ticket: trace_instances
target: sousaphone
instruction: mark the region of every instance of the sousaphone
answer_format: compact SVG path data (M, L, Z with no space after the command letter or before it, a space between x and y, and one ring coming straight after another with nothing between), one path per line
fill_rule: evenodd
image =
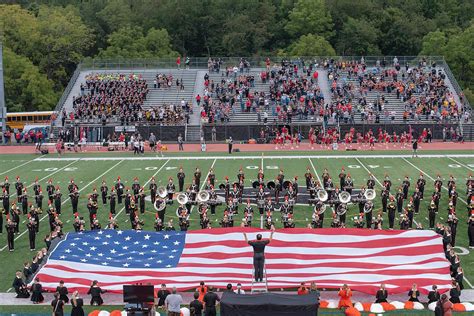
M317 195L318 199L322 202L324 202L328 200L328 195L327 191L321 189L317 191Z
M367 200L371 201L371 200L375 199L376 195L376 191L372 189L368 189L364 192L364 196Z
M344 192L339 193L338 197L340 202L343 203L349 203L351 199L351 194L346 191L342 191Z

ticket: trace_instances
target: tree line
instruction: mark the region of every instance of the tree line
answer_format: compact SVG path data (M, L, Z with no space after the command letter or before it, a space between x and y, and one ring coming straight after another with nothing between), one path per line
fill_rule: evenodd
M217 0L38 0L4 0L0 6L0 34L4 49L5 92L8 111L48 110L53 108L79 62L87 58L152 58L184 56L200 57L213 56L317 56L336 55L356 56L381 55L412 56L436 55L444 57L470 100L474 104L474 1L469 0Z

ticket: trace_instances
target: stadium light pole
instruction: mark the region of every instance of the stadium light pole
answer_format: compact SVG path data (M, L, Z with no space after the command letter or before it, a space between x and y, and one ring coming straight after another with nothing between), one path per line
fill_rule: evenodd
M5 143L6 121L6 109L5 98L4 87L3 66L3 43L4 42L0 41L0 125L2 133L2 142Z

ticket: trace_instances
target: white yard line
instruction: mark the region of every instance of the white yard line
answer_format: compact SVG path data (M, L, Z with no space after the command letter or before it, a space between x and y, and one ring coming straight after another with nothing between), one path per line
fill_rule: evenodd
M35 159L31 159L33 160L30 160L22 164L12 168L8 170L1 173L0 174L1 175L6 174L14 170L24 166L34 161L35 161Z
M53 175L61 171L70 166L78 161L79 160L76 160L71 163L55 171L40 179L38 179L38 182L44 181L44 180L49 178ZM13 192L10 196L10 198L16 196L16 189L14 194ZM34 182L29 185L25 187L28 188L29 188L33 186L34 184ZM15 182L10 183L14 186L14 184Z
M264 165L264 155L262 152L261 159L261 167L263 173Z
M466 168L471 171L474 171L474 168L469 167L469 166L458 161L454 159L450 156L445 156L448 158L458 164Z
M124 161L122 160L121 160L110 168L108 169L92 181L90 182L85 186L78 191L80 192L82 191L93 183L100 179L106 174L117 166ZM15 241L17 240L27 232L29 230L24 230L23 232L18 235L15 239ZM48 216L46 213L46 215L40 218L39 222L43 221ZM63 205L69 200L69 199L69 197L60 204ZM4 247L0 249L0 252L4 251L7 247L8 246L4 246Z
M201 185L200 190L201 192L205 186L207 182L207 178L209 177L209 173L211 172L208 172L205 179L204 180ZM213 169L215 164L217 160L218 159L214 159L214 160L210 168L211 169ZM192 205L190 211L190 213L191 215L194 208L195 205Z
M358 159L360 158L355 158L358 162L368 173L373 175L373 173ZM375 176L374 174L374 178L377 183L383 188L383 185Z
M149 161L158 160L168 160L166 159L176 160L238 160L261 159L261 155L255 155L237 156L191 156L157 157L150 156L142 157L94 157L72 158L65 157L61 158L38 158L34 161L56 161L79 160L93 161L126 160L135 160L142 161L151 160ZM369 158L385 158L389 159L398 158L412 158L411 154L407 155L272 155L264 157L267 159L299 159L304 158L325 159L346 159ZM438 154L424 154L417 157L426 158L446 158L448 155ZM448 157L467 158L474 158L474 154L453 154Z
M154 173L144 185L143 187L147 186L153 177L155 177L167 164L170 160L171 159L167 159L165 163ZM114 216L114 220L124 211L125 207L126 206L122 207L118 213Z
M323 184L314 165L311 159L309 157L308 159L312 167L316 177L317 177L318 181L320 184L321 185Z

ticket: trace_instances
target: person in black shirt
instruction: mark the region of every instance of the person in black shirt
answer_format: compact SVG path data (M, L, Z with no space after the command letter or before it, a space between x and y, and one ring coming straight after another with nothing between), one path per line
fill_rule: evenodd
M13 280L12 286L14 289L17 295L16 298L29 298L30 296L29 292L28 294L27 286L23 280L22 277L22 273L19 271L17 271L16 274L14 281Z
M205 311L205 316L216 316L216 305L220 300L219 296L215 293L214 294L212 286L209 286L208 291L205 295L203 299Z
M379 290L377 291L376 295L376 299L375 303L380 303L387 302L388 293L386 289L385 290L385 285L382 283Z
M51 302L52 310L52 315L55 316L63 316L64 314L63 310L64 304L64 303L59 297L59 293L56 293L55 292L53 301Z
M440 294L437 289L437 286L435 285L432 286L432 291L429 292L428 297L428 304L429 304L433 302L437 302L440 298Z
M60 297L60 299L66 303L66 305L69 301L68 295L68 291L67 287L64 286L64 282L62 279L59 283L59 286L56 287L56 293L59 293Z
M31 298L31 302L32 300L33 304L38 304L43 302L44 300L43 291L41 283L39 282L39 278L35 278L33 285L31 287L31 294L32 292Z
M161 284L161 288L157 293L158 303L158 307L160 307L164 306L164 303L166 298L170 293L170 291L166 288L166 284Z
M414 302L419 302L419 300L418 298L420 294L417 288L417 285L415 284L413 284L412 289L411 289L408 294L409 298L408 302L409 301Z
M83 299L79 297L78 293L79 292L75 291L72 296L71 301L72 308L71 311L71 316L84 316L85 314L83 308Z
M191 303L190 301L190 307L191 315L194 316L202 316L203 305L201 301L198 300L199 296L199 294L200 293L196 292L194 294L194 299Z
M274 231L272 231L269 239L262 240L262 234L257 234L257 240L253 241L249 241L247 237L246 233L243 233L246 242L253 247L254 251L253 261L254 269L254 276L256 282L263 282L263 275L264 263L265 259L264 254L265 246L271 242L273 235Z
M101 294L105 293L106 291L101 289L98 284L98 281L94 280L90 288L87 293L87 294L92 296L91 297L90 305L94 305L99 306L103 304L103 300L101 296Z

